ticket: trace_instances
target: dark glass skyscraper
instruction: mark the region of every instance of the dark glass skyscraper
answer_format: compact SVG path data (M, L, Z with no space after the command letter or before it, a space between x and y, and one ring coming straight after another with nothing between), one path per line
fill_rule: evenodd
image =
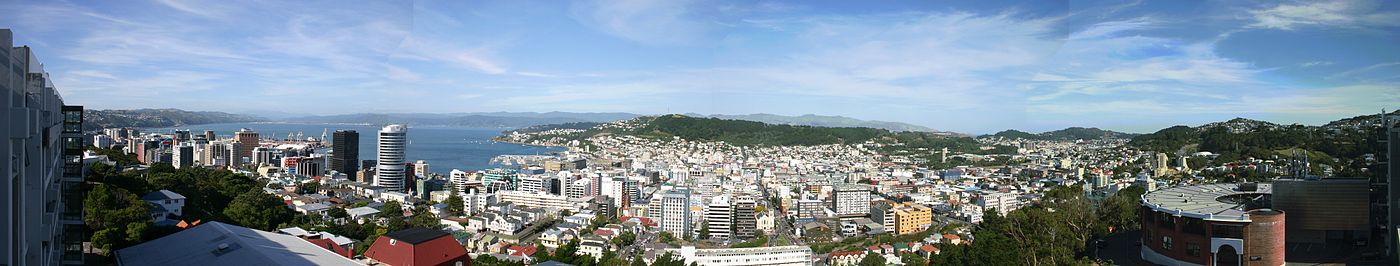
M332 152L330 159L330 169L350 176L355 175L359 170L359 134L353 130L338 130L333 133Z

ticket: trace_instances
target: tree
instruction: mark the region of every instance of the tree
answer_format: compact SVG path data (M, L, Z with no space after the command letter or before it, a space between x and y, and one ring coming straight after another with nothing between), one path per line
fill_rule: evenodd
M635 241L636 235L630 231L625 231L616 237L609 241L614 245L620 248L631 246Z
M462 197L455 193L451 193L444 203L447 205L447 210L450 214L455 216L462 215L464 211L465 202Z
M348 211L343 208L339 207L335 207L328 210L327 214L331 217L333 218L340 219L348 218L349 216Z
M658 234L658 238L661 242L670 244L674 244L677 240L674 236L670 231L663 231Z
M284 204L282 200L274 196L258 191L249 191L236 197L223 212L230 220L245 227L269 231L275 230L275 226L292 220L293 216L293 212Z
M152 231L152 222L148 221L137 222L129 223L126 227L126 239L127 243L139 243L144 242Z
M410 222L410 226L427 228L440 230L443 226L440 221L441 220L425 208L416 208Z
M707 222L702 222L699 231L699 238L702 239L709 239L711 235L710 236L710 231Z
M900 255L901 262L902 262L907 266L923 266L930 265L927 259L921 256L911 252L907 252Z
M871 252L873 253L868 253L859 261L858 266L884 266L886 262L884 257L878 254Z
M92 235L91 241L94 245L103 251L103 255L108 255L113 254L114 250L122 241L121 233L118 228L107 228L98 231Z
M319 181L315 181L311 182L302 183L299 187L299 193L304 194L311 194L317 192L321 186Z
M384 218L397 219L401 219L403 216L403 211L402 206L399 202L395 201L388 201L380 208L379 216Z

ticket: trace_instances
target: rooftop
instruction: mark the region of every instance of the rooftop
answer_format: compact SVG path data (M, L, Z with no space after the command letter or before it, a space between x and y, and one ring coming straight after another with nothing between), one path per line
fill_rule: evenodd
M356 262L294 236L257 230L218 222L209 222L171 235L117 251L118 264L127 265L361 265Z
M142 200L146 201L150 201L170 199L186 199L183 195L167 190L161 190L153 192L147 194L142 197Z
M394 239L398 241L405 242L412 244L419 244L430 240L449 235L449 233L439 230L417 227L415 227L385 234L384 236Z
M1272 195L1272 184L1259 183L1254 190L1249 190L1247 186L1243 191L1240 184L1226 183L1166 188L1144 194L1141 201L1143 205L1159 211L1190 217L1212 220L1237 221L1249 221L1243 200Z

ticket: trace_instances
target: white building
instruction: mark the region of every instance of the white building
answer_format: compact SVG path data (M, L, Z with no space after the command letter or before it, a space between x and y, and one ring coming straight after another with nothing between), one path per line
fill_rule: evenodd
M467 184L469 180L471 173L457 169L452 169L449 174L449 181L451 185L455 187L457 192L461 193L465 193L467 188Z
M406 133L407 129L406 126L394 124L383 127L379 132L378 143L378 152L376 174L374 184L383 187L387 191L401 192L405 191L406 186L404 183L406 175L405 170Z
M544 192L549 192L544 190L544 180L541 176L535 175L529 175L527 176L523 176L519 178L520 185L519 183L518 191L531 193Z
M833 191L832 210L838 215L859 215L863 216L869 214L870 210L870 190L868 186L864 185L837 185Z
M708 227L709 237L717 239L730 239L733 233L732 226L734 223L733 209L728 195L720 195L713 198L712 202L706 206L704 214L704 221Z
M692 233L692 216L689 209L690 205L690 199L689 190L682 188L667 192L661 196L661 202L660 223L661 230L670 232L677 237L681 237Z
M534 192L516 191L510 191L505 190L496 192L499 202L510 202L521 206L543 208L558 210L569 210L575 212L579 210L578 206L572 202L565 196Z
M142 200L152 205L151 214L154 223L160 224L164 222L169 221L168 217L173 216L179 217L183 215L183 208L186 203L186 197L177 193L167 190L154 191L143 196Z
M667 249L668 252L672 252L684 258L687 264L693 263L703 266L806 266L810 265L813 252L809 246L788 246L745 248L697 249L693 246L685 246L678 249Z
M182 145L172 149L172 166L177 169L187 168L194 165L194 147L189 145Z
M1020 203L1018 199L1018 195L1014 193L998 192L990 192L992 193L983 192L975 201L976 205L983 208L984 210L990 208L995 209L1001 215L1005 215L1010 212L1020 208Z

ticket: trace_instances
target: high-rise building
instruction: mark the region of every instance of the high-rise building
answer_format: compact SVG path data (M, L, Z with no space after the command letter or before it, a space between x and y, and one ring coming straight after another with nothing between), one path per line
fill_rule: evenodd
M706 206L704 214L704 222L707 227L710 238L719 239L730 239L732 236L732 227L734 223L734 214L729 195L720 195L713 198L711 202Z
M514 190L517 186L519 181L518 174L515 170L507 169L490 169L485 172L483 179L483 185L486 186L486 192L491 193L500 190Z
M0 239L0 265L38 265L83 264L83 242L89 239L83 220L83 175L81 159L85 140L82 129L83 111L82 106L67 106L30 47L12 45L12 32L7 29L0 29L0 66L6 71L0 71L0 125L0 152L13 162L0 163L0 172L6 179L0 185Z
M895 231L897 235L907 234L927 230L932 224L932 209L923 205L910 202L906 202L901 206L897 206L894 210L896 221L896 226Z
M383 127L378 133L378 151L375 184L384 188L388 191L401 192L405 192L405 167L406 137L407 128L403 125L394 124Z
M870 190L868 186L861 184L844 184L835 186L832 195L832 210L839 216L851 215L858 216L864 216L868 214L870 209Z
M194 158L194 147L191 145L181 145L172 149L172 166L179 169L187 168L193 166Z
M449 174L449 181L454 188L455 186L457 193L465 193L467 184L472 173L459 170L460 169L453 169Z
M751 239L757 236L757 217L756 209L757 203L753 198L746 196L737 197L733 204L734 216L734 223L733 227L734 237L738 239Z
M260 166L266 164L273 164L273 159L272 151L265 147L257 147L253 149L252 164ZM346 173L349 175L354 173Z
M172 144L177 146L183 143L191 140L191 134L189 130L175 130L172 136Z
M659 217L661 230L669 232L676 236L685 236L693 233L692 230L690 206L690 194L687 188L678 188L667 192L661 196L661 208Z
M205 130L203 134L206 140L210 141L214 141L218 139L214 131L210 130Z
M260 146L258 133L248 128L243 128L236 132L235 133L235 142L241 143L241 148L237 154L232 155L231 161L231 165L235 165L240 162L242 157L251 157L252 148L258 147Z
M424 160L418 160L415 165L414 171L416 175L421 176L428 177L430 172L429 171L429 164Z
M296 163L297 174L307 176L321 176L324 169L320 157L307 157L300 160Z
M359 170L359 134L354 130L338 130L333 133L330 160L329 165L330 169L348 175L355 175Z
M228 143L227 146L228 150L226 158L227 158L223 165L232 167L242 165L242 158L251 157L251 151L247 147L245 142L234 142L232 143ZM246 154L248 155L241 155Z

